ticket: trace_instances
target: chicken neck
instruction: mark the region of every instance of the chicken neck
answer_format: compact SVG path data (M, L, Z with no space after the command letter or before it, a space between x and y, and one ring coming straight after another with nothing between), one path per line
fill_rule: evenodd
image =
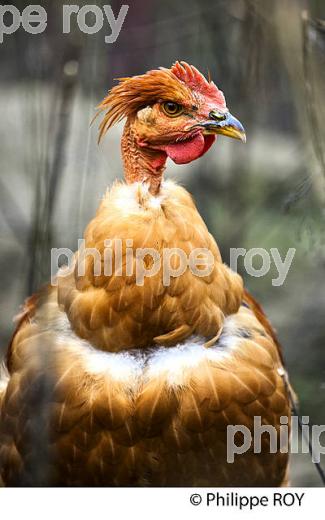
M153 149L145 144L142 144L137 135L130 122L127 122L124 129L121 144L125 180L129 184L136 182L148 182L151 195L158 195L160 188L167 158L167 154L163 151Z

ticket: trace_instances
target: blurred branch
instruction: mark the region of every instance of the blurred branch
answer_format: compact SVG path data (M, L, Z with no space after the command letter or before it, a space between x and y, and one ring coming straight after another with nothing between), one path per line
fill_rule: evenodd
M59 107L57 111L57 130L54 145L53 161L48 160L48 164L45 172L40 171L35 196L35 209L34 224L32 230L30 242L30 266L28 278L28 293L32 293L42 282L42 275L46 268L47 262L52 240L53 214L57 197L58 188L61 180L64 167L65 153L68 137L70 117L71 117L71 107L77 82L77 77L79 58L78 53L75 60L63 61L62 70L61 86L59 98ZM46 192L45 197L42 197L41 190L42 176L45 175L46 185ZM55 125L54 121L50 119L49 125Z
M26 218L23 214L19 206L16 202L10 191L7 187L5 183L0 176L0 191L2 195L1 200L1 217L4 219L8 226L10 228L17 243L21 248L25 248L25 240L27 224ZM24 222L25 226L22 226Z
M290 211L291 207L297 203L300 200L307 196L311 190L312 186L312 178L309 176L307 176L298 183L293 191L291 191L285 199L283 205L283 211L286 212Z
M321 82L321 76L318 72L318 67L312 63L313 54L315 53L315 41L320 38L324 39L323 45L325 50L325 21L317 19L315 20L310 17L307 11L303 11L302 15L303 31L303 61L304 79L306 95L306 100L310 124L310 129L312 136L312 142L316 157L320 165L324 176L325 176L325 154L322 136L324 135L321 126L321 119L319 112L319 105L316 90L317 83ZM324 92L325 85L319 91ZM324 53L323 58L324 61Z
M56 202L57 190L63 171L66 145L68 137L69 125L71 114L71 108L77 81L78 65L78 61L74 60L68 62L64 65L62 87L61 86L60 105L58 113L59 122L57 134L55 143L54 158L51 170L47 198L48 225L50 226L54 207Z

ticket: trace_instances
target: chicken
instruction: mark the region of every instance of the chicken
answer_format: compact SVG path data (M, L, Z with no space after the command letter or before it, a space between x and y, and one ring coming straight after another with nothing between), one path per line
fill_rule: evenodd
M73 269L63 268L58 272L57 282L27 300L8 350L0 388L0 480L7 486L56 485L129 486L278 486L286 483L288 455L277 450L270 454L270 434L263 433L260 453L254 453L253 446L227 463L227 434L229 425L241 425L253 433L254 417L260 417L262 425L272 425L280 438L280 417L290 418L290 407L280 348L273 331L261 308L244 289L241 277L223 264L217 244L207 229L187 191L175 183L162 179L167 157L179 164L188 163L204 155L220 134L246 141L243 126L228 111L223 93L194 67L178 61L170 69L161 68L139 76L121 79L98 108L104 113L100 129L100 139L118 121L126 119L122 142L125 182L116 182L105 195L96 215L84 233L86 253L80 249L75 256ZM191 264L193 250L197 253L195 270ZM244 439L236 433L236 444L241 445ZM168 251L167 261L157 262Z

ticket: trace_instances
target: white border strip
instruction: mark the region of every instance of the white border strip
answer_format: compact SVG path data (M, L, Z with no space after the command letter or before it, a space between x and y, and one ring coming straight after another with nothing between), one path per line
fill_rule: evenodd
M220 519L255 518L260 520L262 514L264 518L284 518L301 519L315 510L322 514L325 495L325 490L321 488L183 488L129 488L51 489L0 489L0 503L1 519L22 518L37 520L57 520L61 518L78 518L78 520L103 519L110 519L113 515L122 520L129 518L145 520L171 520L183 518L187 520L206 518ZM251 510L248 504L240 510L239 501L246 502L246 499L255 504ZM190 500L200 502L200 496L203 501L198 505L192 505ZM219 506L213 496L219 497ZM222 505L223 498L229 505Z

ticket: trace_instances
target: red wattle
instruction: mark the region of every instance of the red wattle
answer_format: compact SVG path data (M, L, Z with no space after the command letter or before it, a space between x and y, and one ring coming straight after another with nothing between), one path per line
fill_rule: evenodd
M164 149L168 156L177 164L185 164L190 162L200 157L210 148L213 143L215 139L215 135L204 136L200 133L195 136L189 140L173 144L167 145Z

